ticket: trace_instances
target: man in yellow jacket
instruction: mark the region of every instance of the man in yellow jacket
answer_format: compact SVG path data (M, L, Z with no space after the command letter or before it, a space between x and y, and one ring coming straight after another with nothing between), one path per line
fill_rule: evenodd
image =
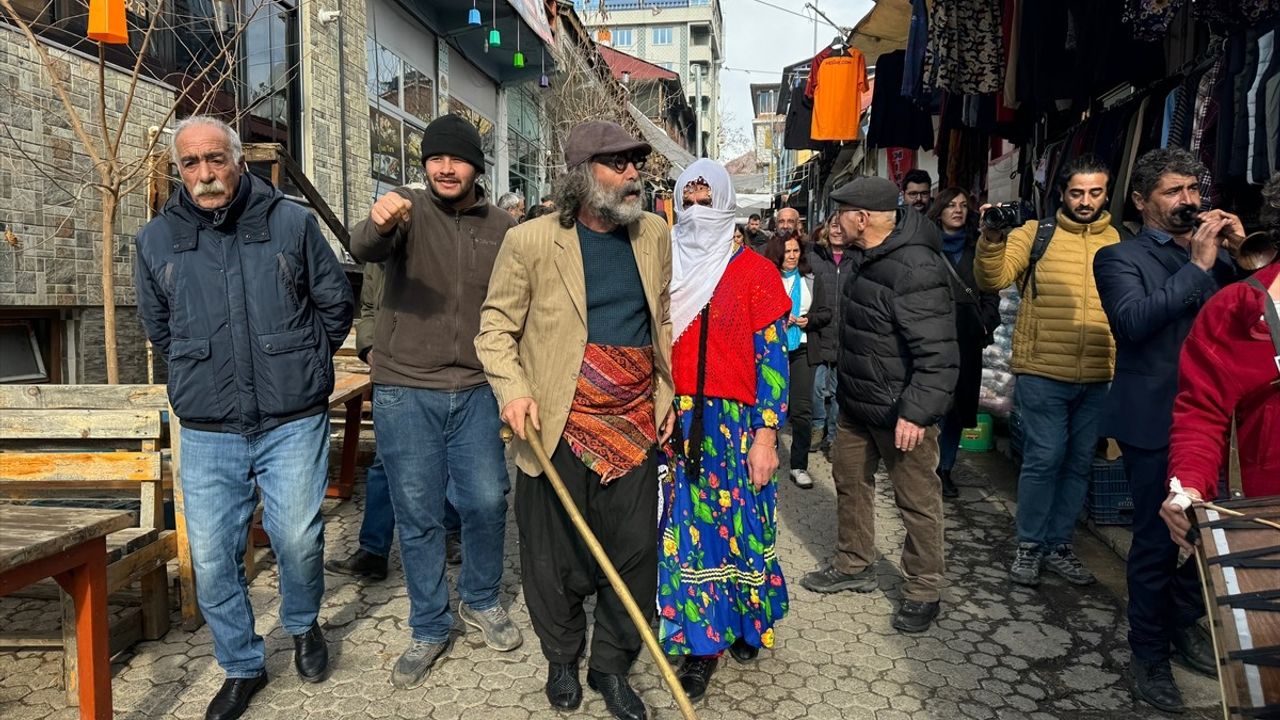
M1099 158L1087 154L1072 161L1063 172L1062 207L1051 221L1029 222L1013 230L991 229L985 221L975 261L975 280L982 291L997 291L1017 282L1022 299L1014 333L1012 367L1017 377L1016 402L1024 430L1023 462L1018 485L1017 531L1018 547L1009 572L1012 582L1033 587L1039 583L1042 567L1077 585L1092 584L1096 579L1079 561L1072 548L1075 523L1085 502L1097 436L1097 424L1114 370L1114 343L1093 277L1093 258L1101 248L1120 242L1107 211L1110 170Z

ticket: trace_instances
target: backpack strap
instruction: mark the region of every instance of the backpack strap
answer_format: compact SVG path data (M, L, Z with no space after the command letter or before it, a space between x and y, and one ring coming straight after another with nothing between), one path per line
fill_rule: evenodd
M1264 316L1271 338L1276 355L1274 359L1278 371L1280 371L1280 311L1277 311L1276 305L1267 288L1255 277L1250 277L1245 282L1262 292L1264 299Z
M1056 230L1056 218L1047 218L1039 222L1034 241L1030 252L1029 263L1019 286L1019 294L1025 297L1027 286L1030 285L1033 299L1038 295L1038 290L1035 275L1037 263L1044 256Z

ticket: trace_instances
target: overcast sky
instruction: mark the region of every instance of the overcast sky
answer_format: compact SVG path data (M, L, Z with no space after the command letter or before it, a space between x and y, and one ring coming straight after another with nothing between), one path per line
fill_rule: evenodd
M781 82L781 67L812 56L815 52L813 12L805 8L805 0L720 0L724 24L725 63L721 73L721 97L723 109L731 115L728 121L750 139L753 112L749 90L750 83ZM809 0L840 26L853 27L874 5L873 0ZM817 35L819 47L831 41L837 33L831 26L819 20Z

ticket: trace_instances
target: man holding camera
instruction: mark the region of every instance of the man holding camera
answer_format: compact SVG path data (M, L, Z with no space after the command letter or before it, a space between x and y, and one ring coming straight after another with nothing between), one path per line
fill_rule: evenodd
M1185 665L1204 674L1217 675L1211 640L1196 621L1205 611L1195 562L1178 565L1178 550L1159 514L1165 496L1173 406L1178 387L1178 357L1199 311L1213 294L1236 278L1235 268L1223 247L1228 237L1244 235L1239 219L1218 209L1201 214L1199 178L1205 169L1187 150L1158 148L1143 155L1134 168L1131 186L1132 201L1143 217L1143 227L1133 240L1102 249L1093 261L1097 284L1117 348L1115 376L1101 420L1101 432L1119 443L1134 502L1133 537L1127 564L1129 639L1132 655L1130 668L1133 696L1169 713L1185 709L1170 669L1171 645Z
M981 291L996 292L1017 281L1022 298L1014 333L1012 366L1017 378L1016 402L1024 430L1024 457L1018 484L1017 517L1018 548L1010 569L1011 581L1026 586L1038 585L1042 567L1077 585L1092 584L1096 579L1078 560L1072 546L1075 524L1085 502L1097 436L1097 423L1113 372L1114 346L1106 315L1102 310L1093 275L1093 257L1100 249L1120 242L1107 211L1110 170L1096 156L1086 155L1073 160L1063 172L1062 207L1053 218L1023 223L1016 206L983 206L982 236L977 245L974 277Z

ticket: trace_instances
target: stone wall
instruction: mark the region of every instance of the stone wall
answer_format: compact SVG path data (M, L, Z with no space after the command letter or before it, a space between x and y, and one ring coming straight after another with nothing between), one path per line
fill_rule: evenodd
M36 53L21 34L0 24L0 128L0 203L0 225L12 231L19 246L0 241L0 306L75 307L102 304L101 198L90 184L98 180L88 155L77 137ZM145 191L141 189L120 200L113 258L116 303L129 306L135 302L132 278L132 237L146 221ZM133 162L143 155L147 127L160 124L172 103L173 90L157 83L138 83L128 129L123 138L119 157ZM98 64L80 55L49 46L63 76L69 78L70 97L87 132L96 137L101 131L97 120ZM108 126L114 130L129 86L129 74L109 69L106 75Z
M320 0L304 4L301 34L303 38L302 84L304 89L303 128L303 169L339 220L343 221L343 190L347 193L347 223L349 227L366 217L372 204L373 182L371 178L365 41L367 22L366 4L361 0ZM342 167L342 127L340 106L346 102L346 181L344 185ZM346 72L345 95L341 92L339 45L338 41L340 25L346 47L342 65ZM339 19L328 23L319 22L320 12L340 9ZM333 236L325 228L325 233L337 249Z

